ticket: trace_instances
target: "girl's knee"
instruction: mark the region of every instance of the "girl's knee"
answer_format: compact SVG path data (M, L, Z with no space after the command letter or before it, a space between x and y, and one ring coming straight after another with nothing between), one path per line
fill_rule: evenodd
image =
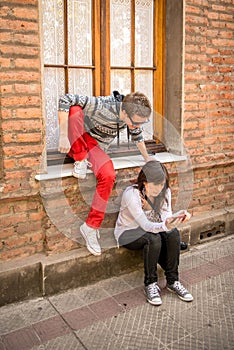
M150 244L153 246L157 247L161 247L161 236L159 234L149 233L147 236L149 243Z
M175 229L172 229L168 235L168 239L175 241L180 242L180 233L177 228L173 228Z

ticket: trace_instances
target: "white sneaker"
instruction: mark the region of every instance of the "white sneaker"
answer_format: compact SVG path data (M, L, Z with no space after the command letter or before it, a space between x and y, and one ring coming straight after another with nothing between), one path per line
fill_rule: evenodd
M101 255L101 248L97 239L97 237L100 238L99 231L96 229L90 227L85 223L80 226L80 230L82 235L86 242L87 249L94 255L99 256L97 255Z
M74 167L72 175L77 178L81 179L85 179L86 177L87 171L87 167L91 167L92 166L90 162L89 163L87 159L83 159L85 160L79 161L74 162Z

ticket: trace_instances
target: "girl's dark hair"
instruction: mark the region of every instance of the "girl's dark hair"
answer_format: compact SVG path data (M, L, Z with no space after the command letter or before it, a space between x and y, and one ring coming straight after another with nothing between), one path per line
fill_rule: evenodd
M159 212L159 210L163 201L166 200L165 195L166 190L169 188L169 176L168 172L166 168L163 164L158 161L156 161L152 160L152 161L147 162L142 168L138 176L137 181L138 188L140 192L144 195L144 193L145 183L149 182L157 184L162 184L165 180L165 185L160 193L155 199L154 203L154 207L155 211Z
M152 111L151 109L151 105L149 99L142 93L138 92L134 92L129 94L124 97L122 104L122 109L123 111L124 109L128 116L133 117L134 113L141 117L146 118L144 117L149 117Z

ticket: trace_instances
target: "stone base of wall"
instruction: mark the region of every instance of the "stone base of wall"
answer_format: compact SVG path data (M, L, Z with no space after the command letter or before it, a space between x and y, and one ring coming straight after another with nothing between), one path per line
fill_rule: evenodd
M100 280L126 273L143 267L142 258L142 252L138 251L129 251L123 248L112 248L103 248L103 253L100 257L96 257L90 254L86 248L75 249L66 253L57 254L49 256L39 254L29 258L12 260L1 264L0 269L0 306L10 303L41 296L48 296L70 289L94 283ZM181 238L189 244L188 247L208 242L234 233L234 208L227 208L225 209L216 211L209 214L202 214L191 219L189 223L181 229Z

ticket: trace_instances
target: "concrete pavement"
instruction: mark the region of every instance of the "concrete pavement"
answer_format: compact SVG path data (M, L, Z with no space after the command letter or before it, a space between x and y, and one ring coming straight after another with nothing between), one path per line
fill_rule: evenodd
M24 350L28 349L39 350L78 350L125 349L140 350L144 349L175 350L234 350L234 298L233 293L234 273L234 234L223 238L196 246L181 254L180 273L180 279L194 296L194 301L189 303L183 302L176 296L165 289L165 280L161 270L159 284L162 289L162 305L158 307L147 304L143 291L143 267L139 270L117 277L110 278L88 286L67 291L63 293L44 298L39 298L0 307L0 350Z

